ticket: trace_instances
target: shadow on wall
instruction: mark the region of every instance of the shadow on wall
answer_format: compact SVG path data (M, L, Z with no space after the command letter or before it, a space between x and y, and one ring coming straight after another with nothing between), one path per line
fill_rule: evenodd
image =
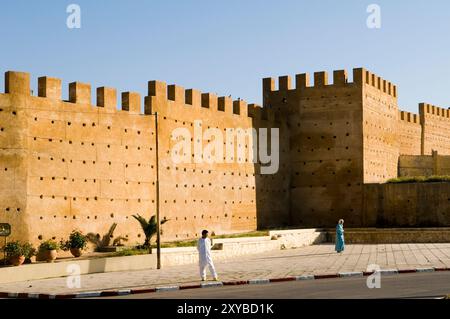
M252 126L257 128L258 136L258 161L254 164L255 178L255 193L256 203L257 225L257 229L265 229L288 228L292 225L290 216L289 199L290 198L289 189L290 182L288 161L289 139L285 122L280 120L283 116L280 116L279 110L275 110L269 107L263 107L258 114L252 115ZM266 164L261 164L261 153L271 158L270 162ZM261 166L267 167L279 166L275 173L266 173L271 170L263 170ZM267 136L262 136L261 129L267 129ZM274 141L278 143L278 148L273 145ZM278 129L278 131L271 129Z

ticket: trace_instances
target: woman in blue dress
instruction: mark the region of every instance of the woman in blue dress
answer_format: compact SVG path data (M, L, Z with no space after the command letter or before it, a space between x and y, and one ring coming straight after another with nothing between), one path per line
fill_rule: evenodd
M336 252L341 253L344 251L345 247L344 235L344 231L343 227L344 221L343 219L340 219L337 226L336 227L336 243L335 248Z

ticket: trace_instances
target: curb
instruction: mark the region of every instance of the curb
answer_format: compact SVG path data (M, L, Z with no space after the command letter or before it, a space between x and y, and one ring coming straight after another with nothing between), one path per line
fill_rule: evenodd
M0 292L0 298L23 299L73 299L117 296L137 294L152 293L203 288L243 285L262 285L272 283L295 281L315 280L337 278L344 278L370 276L376 271L365 272L344 272L315 275L311 275L291 276L278 278L242 280L222 282L206 282L198 284L184 285L173 285L144 288L124 289L100 291L84 292L69 294L49 294L29 293L7 292ZM377 271L383 275L433 272L450 271L450 267L430 267L428 268L402 269L386 269Z

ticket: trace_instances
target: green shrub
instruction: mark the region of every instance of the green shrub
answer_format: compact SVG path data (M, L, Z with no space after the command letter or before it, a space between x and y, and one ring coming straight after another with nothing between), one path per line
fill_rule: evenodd
M86 247L88 240L87 236L86 236L81 232L77 230L74 230L70 235L68 240L66 241L61 240L60 244L62 249L65 250L69 250L75 248L83 249Z
M30 258L35 255L36 251L30 243L26 243L22 244L18 241L15 241L7 243L5 247L3 247L3 251L5 252L7 257L14 257L23 256L26 258Z
M59 250L60 246L59 245L56 241L52 240L46 240L40 244L39 249L40 252L52 250Z
M27 260L36 255L37 252L35 248L29 243L24 243L22 247L24 255Z

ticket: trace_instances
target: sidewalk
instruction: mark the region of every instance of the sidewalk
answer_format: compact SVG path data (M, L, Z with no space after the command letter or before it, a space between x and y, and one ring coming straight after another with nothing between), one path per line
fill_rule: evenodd
M418 268L450 268L450 244L391 244L369 245L348 245L345 252L341 255L334 253L334 245L322 244L302 248L276 251L216 262L216 268L222 281L251 280L257 279L282 278L293 276L334 274L342 272L357 272L366 271L369 264L378 264L381 269L391 269L406 270ZM59 278L3 284L0 285L0 292L43 294L72 294L80 292L97 291L179 285L199 284L198 266L190 265L168 267L161 270L151 270L105 273L85 275L81 275L81 289L67 289L67 278Z

